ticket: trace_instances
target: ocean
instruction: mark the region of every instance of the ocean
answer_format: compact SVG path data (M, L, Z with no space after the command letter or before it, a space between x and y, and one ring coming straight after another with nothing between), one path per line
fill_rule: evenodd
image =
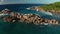
M0 34L60 34L60 26L58 25L52 25L44 27L42 27L32 24L25 24L24 22L22 23L18 22L12 23L4 22L1 18L0 20ZM53 14L52 16L47 14L41 13L43 12L38 12L34 10L27 10L26 8L34 6L43 6L45 4L8 4L6 5L0 5L0 11L6 8L12 11L19 12L23 14L38 14L39 15L43 18L54 19L60 20L60 18L58 17L55 16L60 16L60 15L57 15Z

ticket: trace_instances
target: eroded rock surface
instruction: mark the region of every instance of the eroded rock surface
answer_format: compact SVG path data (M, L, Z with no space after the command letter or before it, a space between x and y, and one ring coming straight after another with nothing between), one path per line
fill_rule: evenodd
M59 21L58 21L54 19L50 19L52 20L48 19L44 18L46 19L44 19L38 15L34 14L22 14L14 12L9 12L9 10L8 9L4 9L1 13L2 14L9 14L9 16L7 16L3 17L4 22L17 22L15 21L21 22L25 22L27 24L31 23L32 24L38 25L42 24L46 25L51 24L58 25Z

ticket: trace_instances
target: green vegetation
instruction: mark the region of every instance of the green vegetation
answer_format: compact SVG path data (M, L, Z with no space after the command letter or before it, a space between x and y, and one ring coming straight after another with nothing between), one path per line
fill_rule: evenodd
M56 10L60 10L60 2L56 2L56 3L44 5L45 6L39 6L41 7L45 10L53 10L51 9Z

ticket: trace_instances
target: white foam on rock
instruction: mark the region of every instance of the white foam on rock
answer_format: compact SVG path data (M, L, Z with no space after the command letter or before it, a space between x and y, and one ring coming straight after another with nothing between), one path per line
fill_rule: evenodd
M28 10L30 10L30 8L25 8Z
M7 14L0 14L0 16L9 15Z

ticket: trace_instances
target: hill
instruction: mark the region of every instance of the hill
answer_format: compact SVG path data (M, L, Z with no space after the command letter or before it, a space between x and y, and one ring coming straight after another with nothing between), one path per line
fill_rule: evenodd
M39 6L42 8L46 10L53 10L51 9L56 10L60 10L60 2L55 2L57 3L48 4L43 6Z

